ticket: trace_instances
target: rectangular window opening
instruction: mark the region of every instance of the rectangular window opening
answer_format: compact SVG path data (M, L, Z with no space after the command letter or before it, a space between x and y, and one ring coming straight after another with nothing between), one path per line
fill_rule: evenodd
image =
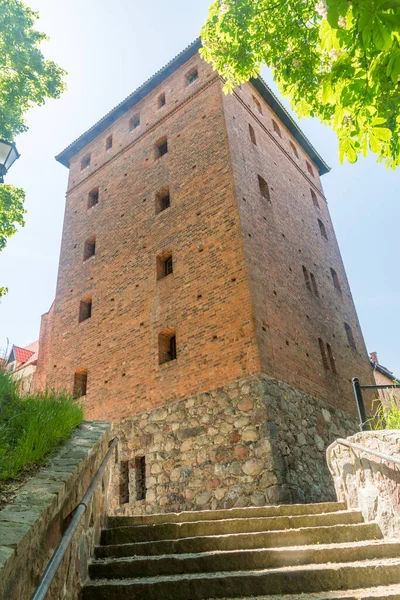
M325 226L321 220L319 218L318 221L320 232L322 236L325 240L328 240L328 238Z
M82 396L86 396L87 390L87 369L78 369L74 375L73 394L73 398L76 399Z
M99 200L99 188L95 188L89 192L88 197L88 209L98 204Z
M299 158L298 152L296 147L294 143L291 141L290 140L290 145L293 152L297 159L298 158Z
M260 114L264 114L262 112L262 107L260 102L254 95L252 96L255 106L256 104L257 109Z
M187 84L190 85L194 83L198 78L198 70L197 68L193 68L186 76Z
M311 280L312 288L315 296L319 298L320 296L316 280L314 274L310 272L310 276Z
M157 258L157 279L159 280L173 273L173 263L172 254L167 251L160 254Z
M314 206L319 209L320 208L317 196L314 190L310 188L311 195Z
M79 323L80 323L92 317L92 299L88 297L80 301L79 312Z
M335 374L337 374L336 366L335 361L332 350L331 346L327 343L326 345L330 364L332 372Z
M113 142L112 135L111 135L107 137L106 142L106 150L108 150L112 148Z
M311 292L312 290L309 276L308 271L304 265L302 268L305 282L307 289Z
M344 325L348 341L349 345L352 350L357 350L357 349L353 333L351 327L348 323L344 323Z
M258 176L258 182L260 191L262 196L270 202L270 194L268 185L266 181L259 175Z
M171 256L165 260L164 263L164 272L165 276L167 276L173 272L173 267L172 256Z
M132 117L129 122L129 127L130 131L131 131L139 127L140 125L140 115L137 114Z
M166 98L165 93L163 93L158 96L158 103L157 101L158 107L159 109L166 105Z
M161 157L168 153L168 144L167 139L168 138L164 137L158 141L155 146L156 155L156 159Z
M314 174L313 169L310 163L306 160L306 163L307 169L310 175L314 177Z
M330 268L332 278L335 290L336 289L339 293L343 293L342 292L339 279L337 274L335 270L332 268Z
M96 237L92 236L85 241L84 246L84 252L83 259L84 261L90 258L95 255L96 245Z
M89 167L90 165L91 155L89 154L85 156L84 156L81 161L81 171Z
M323 340L320 338L318 338L319 347L320 349L321 357L323 364L324 368L329 371L329 365L327 357Z
M146 463L145 456L135 457L135 477L136 497L136 501L145 500L146 496Z
M171 203L169 188L167 187L156 193L155 200L155 214L158 214L163 211L170 207Z
M281 138L282 138L281 132L280 128L278 124L275 120L272 119L273 129L276 134Z
M254 129L250 123L249 126L249 132L250 138L253 144L256 145L257 145L257 143Z
M159 363L160 365L173 360L177 359L177 351L175 331L171 328L169 328L159 333Z
M121 505L129 503L129 460L120 461L119 470L119 501Z

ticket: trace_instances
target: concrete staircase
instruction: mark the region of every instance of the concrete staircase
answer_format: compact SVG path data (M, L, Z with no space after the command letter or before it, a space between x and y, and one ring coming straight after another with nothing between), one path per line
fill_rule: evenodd
M90 579L83 591L83 600L193 600L222 598L237 599L293 600L299 598L306 600L400 599L400 542L393 540L383 540L381 531L375 523L364 523L360 512L348 510L340 502L302 505L289 505L129 517L112 517L108 519L108 528L102 532L101 546L97 547L95 558L89 566Z

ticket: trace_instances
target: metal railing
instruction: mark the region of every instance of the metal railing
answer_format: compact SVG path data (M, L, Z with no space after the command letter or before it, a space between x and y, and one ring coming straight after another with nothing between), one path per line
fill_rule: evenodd
M97 485L103 474L109 460L118 442L118 436L112 440L108 450L105 456L93 478L91 483L81 501L76 508L70 523L63 535L61 540L53 554L44 572L37 588L31 598L31 600L44 600L52 582L70 544L73 536L85 512Z
M336 439L330 447L337 445L343 445L355 449L359 450L368 454L370 454L387 461L396 464L400 466L400 459L390 455L385 454L375 450L367 448L359 444L353 442L349 442L348 440L341 438Z
M355 397L359 416L360 426L360 431L366 431L370 430L369 419L372 417L368 417L365 408L364 400L363 399L362 390L369 389L400 389L400 384L382 385L361 385L358 378L353 378L352 380Z

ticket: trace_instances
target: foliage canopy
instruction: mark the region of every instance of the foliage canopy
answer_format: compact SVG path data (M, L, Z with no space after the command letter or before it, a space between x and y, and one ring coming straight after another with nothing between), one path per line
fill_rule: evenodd
M47 98L58 98L64 89L63 75L64 71L53 62L45 59L39 47L42 42L47 39L45 34L33 28L39 15L18 0L0 0L0 140L13 141L15 136L27 130L24 114L32 107L42 105ZM5 247L7 239L16 232L16 225L24 226L24 193L22 189L7 185L0 185L0 250ZM5 293L6 288L0 288L0 296Z
M247 0L216 0L209 10L208 18L201 31L203 46L200 53L225 79L225 92L231 92L236 85L258 76L262 62L272 68L274 78L282 94L290 98L291 106L299 117L314 116L334 130L338 138L340 159L354 163L360 154L367 155L369 151L377 155L377 161L385 163L387 167L396 168L400 161L400 0L318 0Z

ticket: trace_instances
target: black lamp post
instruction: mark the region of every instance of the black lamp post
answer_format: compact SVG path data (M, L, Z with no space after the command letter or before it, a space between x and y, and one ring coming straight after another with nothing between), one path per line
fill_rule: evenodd
M18 152L14 143L11 143L4 140L0 139L0 183L4 183L4 177L9 169L13 164L20 156Z

